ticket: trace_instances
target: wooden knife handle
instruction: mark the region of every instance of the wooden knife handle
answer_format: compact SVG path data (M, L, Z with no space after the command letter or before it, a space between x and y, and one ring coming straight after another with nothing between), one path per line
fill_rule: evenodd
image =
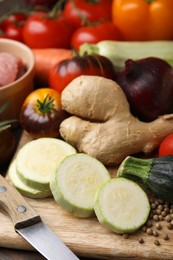
M0 175L0 208L2 208L11 218L13 222L15 229L20 229L31 225L37 223L41 221L40 217L30 205L16 189L16 188L9 183L4 177Z

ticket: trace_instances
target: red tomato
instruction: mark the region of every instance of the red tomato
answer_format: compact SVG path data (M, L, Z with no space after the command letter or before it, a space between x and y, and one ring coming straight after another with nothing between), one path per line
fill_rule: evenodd
M54 67L50 70L49 84L51 88L56 89L60 94L66 86L75 78L81 75L95 75L102 76L107 78L114 79L114 68L112 62L107 58L103 56L99 55L84 55L83 57L77 56L74 57L70 59L66 59L60 62Z
M71 37L74 31L74 30L64 17L61 15L57 17L51 17L50 14L46 13L36 13L38 14L34 14L27 19L23 29L23 36L25 44L29 46L31 48L70 48L70 43Z
M19 25L20 23L20 25L24 24L25 20L27 19L28 15L21 13L13 13L15 14L10 14L10 15L6 17L6 19L2 22L4 29L9 25L12 24Z
M166 137L165 138L161 143L159 147L159 156L173 155L173 133L171 134Z
M77 28L85 24L86 24L86 20L92 22L100 20L104 20L108 19L111 20L111 18L112 0L67 0L64 9L64 15L68 20L72 24L73 24L75 28Z
M22 42L23 42L23 26L21 25L10 24L8 25L7 26L5 30L5 37L9 38L10 39L16 40Z
M59 136L59 127L61 122L67 117L67 113L61 109L61 97L59 93L53 89L47 88L40 88L30 93L25 100L22 106L20 113L20 122L22 126L33 138L46 137L55 137Z
M71 44L73 46L78 50L81 44L82 45L83 43L87 43L94 44L100 42L98 41L109 40L120 40L121 38L119 31L115 25L111 22L103 22L105 23L100 23L96 25L83 27L78 28L74 33L72 37Z

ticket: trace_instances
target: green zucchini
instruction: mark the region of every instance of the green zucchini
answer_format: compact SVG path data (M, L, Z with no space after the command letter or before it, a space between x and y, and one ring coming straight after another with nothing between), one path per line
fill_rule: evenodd
M111 60L115 67L119 69L123 67L124 67L124 62L128 59L133 59L135 60L144 58L149 57L155 57L160 58L164 60L170 64L172 67L173 65L173 41L148 41L138 42L118 41L102 41L96 44L91 44L85 43L80 46L80 50L79 51L82 56L84 53L91 54L97 54L105 56Z
M117 177L124 177L138 182L142 184L153 193L156 197L168 202L172 203L173 201L173 156L169 155L171 156L164 156L156 158L148 159L141 159L130 156L126 157L120 165L118 170L117 173Z
M124 178L112 178L103 184L96 194L94 202L94 209L99 222L109 229L115 232L120 233L130 233L135 231L141 227L147 220L149 215L150 209L150 204L147 195L144 191L139 185L132 181Z

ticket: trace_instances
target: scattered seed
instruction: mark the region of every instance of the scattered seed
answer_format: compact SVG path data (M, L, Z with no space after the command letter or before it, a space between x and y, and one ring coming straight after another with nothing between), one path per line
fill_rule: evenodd
M161 215L159 215L159 220L161 220L161 221L165 218Z
M156 246L159 246L160 244L159 240L155 240L154 243Z
M123 234L123 238L128 239L129 237L129 235L127 234Z
M153 234L156 238L157 236L158 238L159 234L157 230L153 230Z
M163 234L163 238L164 240L168 240L169 238L170 237L166 234Z
M146 232L148 235L152 235L153 234L153 230L151 228L147 228Z
M144 239L143 238L139 238L139 240L138 240L140 244L143 244L144 243Z
M165 219L167 222L171 222L172 219L170 215L167 215L165 218Z
M147 228L146 226L142 226L142 231L145 232L146 232Z
M146 223L147 228L148 227L151 227L153 225L151 220L148 220Z
M162 211L161 215L164 217L167 215L165 211Z
M154 222L155 221L159 221L159 216L155 214L153 217Z
M156 207L155 203L152 203L151 206L152 209L155 209Z
M161 224L160 223L156 223L156 229L159 230L162 228Z
M168 222L167 227L169 230L173 229L173 226L170 222L169 224Z

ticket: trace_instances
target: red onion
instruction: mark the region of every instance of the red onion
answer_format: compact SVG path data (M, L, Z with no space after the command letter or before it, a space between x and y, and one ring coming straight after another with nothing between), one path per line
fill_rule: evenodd
M143 121L152 121L160 115L168 114L173 112L173 70L171 66L165 61L161 59L153 57L149 57L139 60L135 61L130 59L125 62L125 68L122 70L116 73L116 82L121 86L124 91L129 102L132 114L133 114Z

